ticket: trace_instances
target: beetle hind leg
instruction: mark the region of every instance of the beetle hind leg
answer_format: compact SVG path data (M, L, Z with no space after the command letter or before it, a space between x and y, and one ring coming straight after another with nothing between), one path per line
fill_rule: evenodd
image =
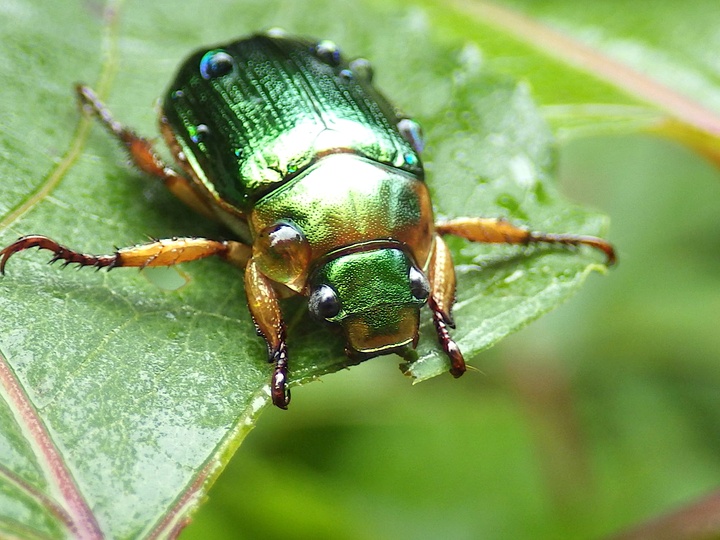
M168 190L190 207L202 214L214 219L214 215L207 203L200 197L187 179L165 163L155 151L151 142L114 119L108 108L101 101L91 88L78 83L76 90L82 108L96 116L111 135L121 142L126 149L134 165L142 171L161 180Z
M608 242L597 237L567 234L553 234L530 231L516 226L503 219L479 218L460 218L437 223L436 228L437 232L442 235L450 234L461 237L473 242L486 243L502 243L527 245L533 243L545 243L575 246L585 245L601 251L605 254L607 266L614 265L617 259L613 246Z

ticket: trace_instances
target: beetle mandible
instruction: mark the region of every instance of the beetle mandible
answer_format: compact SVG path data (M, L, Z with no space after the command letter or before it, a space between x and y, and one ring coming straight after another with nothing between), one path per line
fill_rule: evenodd
M270 388L273 404L285 410L290 400L286 330L278 299L289 292L307 296L311 316L340 325L346 338L346 353L356 362L417 346L420 307L429 306L440 345L451 360L450 374L459 378L466 369L463 355L447 329L454 327L451 311L455 296L455 274L451 254L442 238L452 234L474 242L522 244L541 243L588 246L604 251L609 265L616 261L613 246L601 239L587 236L531 232L501 219L463 218L435 222L420 155L424 143L417 123L399 113L372 84L372 68L366 60L344 61L334 42L300 39L275 30L193 53L182 65L165 95L159 119L160 130L180 169L180 173L162 161L149 141L115 120L89 86L76 86L81 106L95 115L126 148L133 163L144 172L159 178L174 195L204 216L220 221L237 235L237 240L220 241L204 238L171 238L120 249L109 255L89 255L70 249L43 235L24 236L0 252L0 271L3 275L9 256L32 247L51 251L55 260L100 268L169 266L216 255L244 269L247 304L258 332L267 343L269 360L273 367Z

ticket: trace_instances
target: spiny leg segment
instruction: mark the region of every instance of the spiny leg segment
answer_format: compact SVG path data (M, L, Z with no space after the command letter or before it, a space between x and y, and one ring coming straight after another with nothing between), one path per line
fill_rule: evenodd
M614 248L610 243L597 237L566 234L553 234L529 231L514 225L502 219L476 218L460 218L436 223L436 237L428 275L431 286L431 292L428 304L431 309L439 343L451 361L450 373L455 377L459 377L465 372L466 368L462 354L456 342L451 338L448 328L455 328L450 312L455 300L456 277L450 252L440 235L455 235L473 242L519 244L544 243L577 246L585 245L603 251L608 266L615 264L617 259Z
M134 165L144 172L161 180L168 190L190 207L208 217L214 218L214 214L208 205L198 194L187 179L165 163L155 151L151 142L114 119L107 107L103 104L91 88L78 83L76 90L82 108L88 112L95 115L114 138L121 142L126 149Z
M466 239L472 242L485 243L502 243L527 245L533 243L561 244L572 246L588 246L602 251L606 257L606 264L611 267L617 260L614 248L610 243L597 237L568 234L555 234L530 231L512 224L504 219L484 218L458 218L451 220L436 223L436 231L442 235L455 235Z
M80 267L91 267L100 268L136 267L141 268L160 266L171 266L184 262L188 262L216 255L228 260L234 264L244 267L251 253L251 249L242 243L231 241L217 241L204 238L175 238L159 240L144 244L118 249L113 254L101 255L85 254L62 245L54 240L42 235L28 235L20 238L15 242L0 251L0 274L4 275L7 261L13 254L35 247L53 252L50 263L62 260L64 265L76 264Z
M274 405L282 409L286 409L290 401L290 391L286 387L288 372L288 357L286 341L286 329L277 294L271 282L259 269L255 260L251 259L248 263L245 272L245 286L249 308L258 333L264 338L268 346L269 362L274 364L274 370L271 380L271 396Z
M456 378L461 376L466 370L465 361L458 345L450 336L448 328L454 328L455 326L450 312L455 299L456 278L453 263L449 249L441 237L436 235L428 276L431 288L428 304L432 312L433 321L441 347L451 360L450 372Z

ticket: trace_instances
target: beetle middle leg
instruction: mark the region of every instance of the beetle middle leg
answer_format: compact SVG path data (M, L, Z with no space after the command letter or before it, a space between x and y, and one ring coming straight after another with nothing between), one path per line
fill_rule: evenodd
M84 109L96 115L108 131L124 145L132 161L140 170L161 180L169 191L194 210L208 217L214 218L214 214L206 202L200 197L187 179L165 163L155 151L151 142L114 119L107 107L103 104L92 89L82 84L77 84L76 90L80 103Z
M436 223L436 231L443 236L449 234L461 237L473 242L488 243L502 243L527 245L533 243L546 243L576 246L585 245L602 251L606 256L606 262L608 266L613 265L616 261L616 256L613 246L606 241L596 237L567 234L556 234L533 232L514 225L503 219L483 218L460 218Z
M565 234L555 234L532 232L514 225L502 219L474 218L460 218L452 220L436 223L436 236L428 274L431 290L428 303L433 315L433 320L440 344L451 360L451 373L456 377L462 376L466 369L464 359L458 346L449 335L448 328L455 328L450 311L455 299L456 276L450 252L441 236L451 234L474 242L520 244L527 245L531 243L552 243L576 246L585 245L602 251L606 256L608 266L616 263L616 256L613 246L609 243L596 237Z
M171 266L212 256L219 256L240 267L245 267L251 254L251 248L239 242L233 241L217 241L204 238L176 238L157 240L149 243L118 249L114 253L105 255L92 255L73 250L45 236L39 235L23 236L0 252L0 274L4 274L7 261L14 254L35 247L53 252L53 256L50 262L63 261L65 265L76 264L80 267L90 267L111 269L122 267L136 267L141 268L161 266Z

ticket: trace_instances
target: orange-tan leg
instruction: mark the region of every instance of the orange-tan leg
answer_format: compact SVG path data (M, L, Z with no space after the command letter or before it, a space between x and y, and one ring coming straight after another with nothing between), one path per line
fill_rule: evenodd
M282 409L286 409L290 401L290 392L287 388L288 364L288 357L286 341L286 330L277 295L271 281L259 271L256 261L251 259L246 267L245 276L245 283L248 305L259 335L264 338L268 346L269 362L275 366L271 380L271 396L274 405Z
M461 376L466 370L464 358L457 344L449 335L448 327L454 328L454 323L451 316L451 311L455 298L456 280L454 266L449 249L441 237L436 235L428 276L431 290L428 303L433 315L433 320L437 333L439 342L445 352L451 360L451 374L456 378Z
M244 267L251 254L251 248L241 243L233 241L218 241L201 238L177 238L158 240L144 244L118 249L114 253L106 255L91 255L72 250L45 236L37 235L23 236L0 252L0 274L4 274L7 261L13 254L34 247L53 252L51 263L60 260L64 261L64 266L73 263L81 267L91 266L98 269L103 268L135 267L142 268L160 266L171 266L212 256L219 256L238 266Z
M602 251L606 256L608 265L612 265L617 261L613 245L597 237L566 234L552 234L530 231L513 225L502 219L476 218L459 218L436 224L436 231L443 236L449 234L461 237L473 242L488 243L503 243L528 245L532 243L546 243L576 246L585 245Z
M214 218L214 215L208 205L197 193L187 179L165 164L155 151L151 142L137 134L114 119L108 109L99 99L92 89L84 85L78 84L76 90L82 107L89 112L96 115L109 132L125 146L133 163L142 171L160 179L167 188L177 197L190 207L207 217Z
M132 267L143 268L161 266L171 266L212 256L219 256L237 266L245 268L245 283L248 305L259 334L265 339L269 350L269 361L275 365L271 382L272 403L285 410L290 402L290 392L287 388L288 360L285 325L283 320L277 295L270 280L259 271L255 262L251 259L252 251L250 247L236 241L218 241L201 238L177 238L158 240L144 244L120 249L109 255L91 255L72 250L45 236L32 235L19 238L16 242L0 251L0 274L4 274L7 261L13 254L35 247L53 252L50 262L63 261L65 266L73 263L81 267L107 268Z

